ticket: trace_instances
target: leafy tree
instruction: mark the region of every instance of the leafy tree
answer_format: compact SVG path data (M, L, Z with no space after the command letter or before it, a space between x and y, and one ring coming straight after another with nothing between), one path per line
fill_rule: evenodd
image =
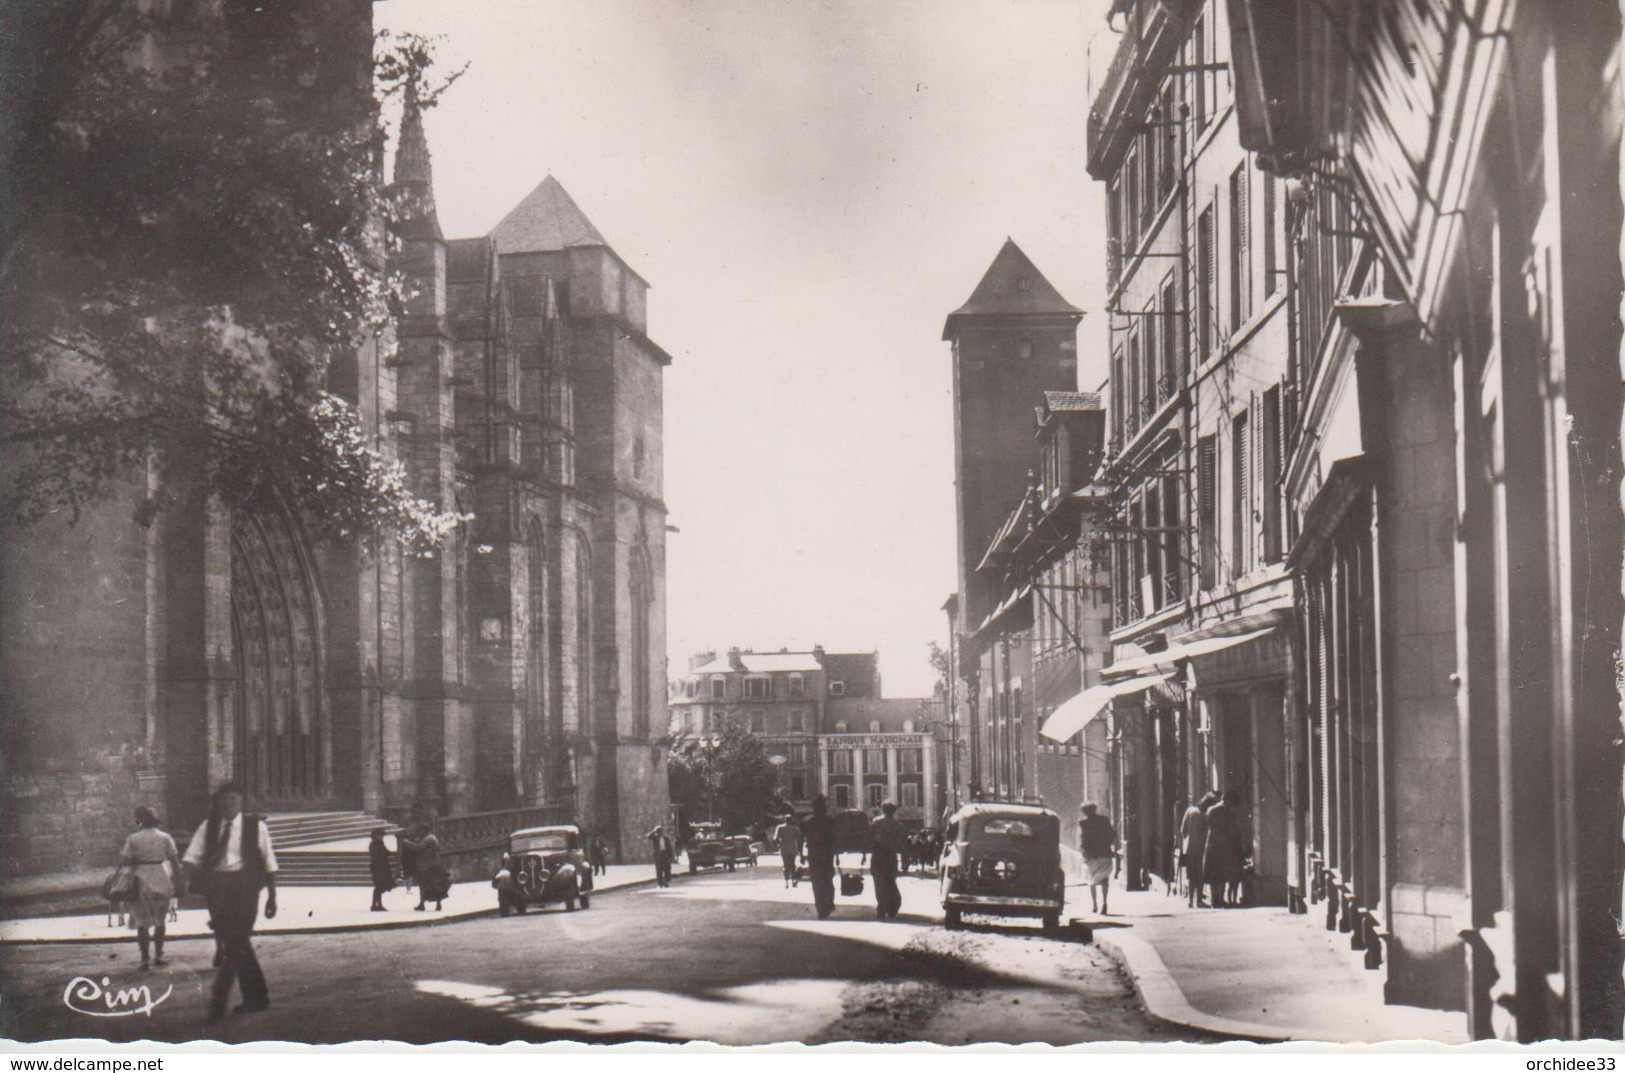
M680 739L673 745L667 768L671 798L691 815L702 814L721 821L728 832L745 832L774 813L778 776L760 739L729 723L719 736Z
M428 543L438 543L459 518L411 493L402 471L363 428L354 406L334 391L364 340L390 345L391 314L400 296L386 269L394 207L379 178L384 140L380 102L412 89L426 108L444 86L429 88L430 42L411 36L374 39L356 4L311 0L139 3L129 0L0 4L0 203L9 206L0 235L0 303L5 359L0 368L0 521L27 523L66 509L73 518L139 465L196 477L228 503L248 502L272 485L324 535L382 531Z
M951 667L951 659L949 651L941 647L934 639L928 646L928 661L936 673L936 681L935 690L939 696L946 694L950 683Z

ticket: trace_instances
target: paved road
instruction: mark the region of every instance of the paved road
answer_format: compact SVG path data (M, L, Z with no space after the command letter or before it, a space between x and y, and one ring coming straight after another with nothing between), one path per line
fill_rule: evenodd
M211 1031L202 1024L213 944L197 939L173 943L171 968L137 975L133 945L0 946L0 1029L7 1038L30 1040L96 1035L113 1040L288 1039L317 1043L386 1039L409 1041L706 1040L729 1043L931 1040L940 1043L1183 1039L1144 1017L1117 965L1094 947L1044 937L1024 921L948 933L940 925L933 880L904 879L904 914L894 922L874 919L872 895L843 899L834 918L817 921L807 886L785 891L775 860L756 869L679 878L670 889L642 888L602 894L589 910L474 919L417 929L261 938L256 945L271 985L273 1008L267 1012L231 1017ZM93 1018L66 1008L63 990L75 975L108 980L110 991L144 981L156 995L173 990L149 1015Z

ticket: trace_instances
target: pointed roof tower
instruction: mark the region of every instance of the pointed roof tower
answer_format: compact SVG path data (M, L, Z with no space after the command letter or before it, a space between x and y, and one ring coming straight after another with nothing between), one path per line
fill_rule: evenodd
M415 84L407 83L398 148L394 164L393 186L402 193L404 214L399 231L404 237L444 239L438 219L433 187L432 164Z
M550 174L495 226L490 235L501 254L531 252L556 251L578 246L609 246L607 240L590 221L559 182Z
M1084 311L1067 302L1012 239L1008 238L968 300L946 318L942 339L951 340L967 318L977 317L1042 316L1070 317L1074 322L1084 316Z

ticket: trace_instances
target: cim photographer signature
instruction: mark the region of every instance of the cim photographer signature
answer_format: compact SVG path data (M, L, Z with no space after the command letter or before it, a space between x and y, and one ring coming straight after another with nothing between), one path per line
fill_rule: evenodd
M63 1003L71 1011L94 1017L126 1017L142 1014L151 1017L153 1011L173 994L173 985L167 986L161 995L154 995L151 987L146 984L114 987L110 977L104 975L98 979L81 975L70 979L63 993Z

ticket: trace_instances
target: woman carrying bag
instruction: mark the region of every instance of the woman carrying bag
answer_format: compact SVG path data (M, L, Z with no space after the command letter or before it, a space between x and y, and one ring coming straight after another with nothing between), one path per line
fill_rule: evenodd
M158 818L152 809L142 805L134 811L138 829L127 837L120 855L121 869L127 869L134 878L134 885L127 900L130 926L135 930L141 957L140 970L145 971L153 964L160 966L167 964L164 954L166 927L171 901L176 895L175 877L181 872L179 854L173 839L158 827ZM154 957L149 960L149 942Z

